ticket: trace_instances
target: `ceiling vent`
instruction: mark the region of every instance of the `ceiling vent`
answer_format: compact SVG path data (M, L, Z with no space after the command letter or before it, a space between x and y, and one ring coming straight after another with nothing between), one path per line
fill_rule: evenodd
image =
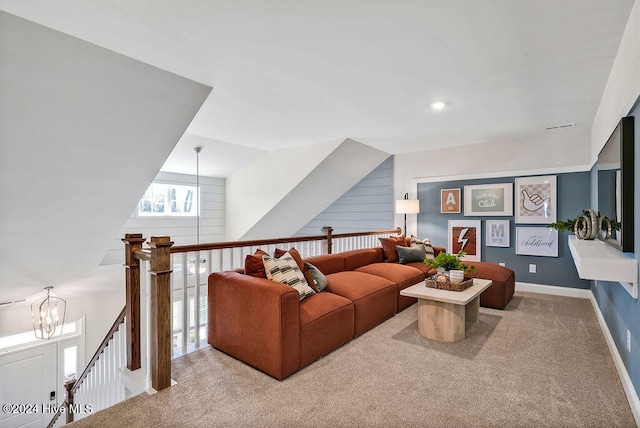
M576 123L569 123L567 124L557 125L543 128L546 131L548 131L560 129L575 127L576 125Z

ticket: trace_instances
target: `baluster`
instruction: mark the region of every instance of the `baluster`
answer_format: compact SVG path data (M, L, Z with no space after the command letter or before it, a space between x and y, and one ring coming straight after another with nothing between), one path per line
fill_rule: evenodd
M199 263L197 266L197 283L195 291L194 317L194 341L195 349L199 349L200 339L199 323L200 315L200 306L201 284L200 280ZM198 252L198 260L200 257L200 252Z
M182 334L182 338L180 346L182 355L186 354L187 350L188 328L188 270L188 257L189 253L183 253L183 276L182 299L181 309L182 323L180 327Z

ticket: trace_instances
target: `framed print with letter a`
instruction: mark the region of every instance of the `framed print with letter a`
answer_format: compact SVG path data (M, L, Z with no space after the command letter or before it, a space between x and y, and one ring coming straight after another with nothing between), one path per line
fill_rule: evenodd
M463 260L474 261L481 261L481 220L448 220L448 253L455 254L463 250L466 254Z
M461 213L461 189L441 189L441 213Z

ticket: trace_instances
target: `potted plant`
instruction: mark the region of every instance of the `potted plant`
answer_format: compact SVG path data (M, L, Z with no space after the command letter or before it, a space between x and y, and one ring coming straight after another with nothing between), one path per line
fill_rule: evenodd
M425 265L431 268L440 270L441 267L444 271L459 270L464 272L473 273L475 270L475 266L470 266L466 264L462 263L461 259L467 254L461 251L456 254L448 254L444 252L439 253L434 259L425 259L424 262Z

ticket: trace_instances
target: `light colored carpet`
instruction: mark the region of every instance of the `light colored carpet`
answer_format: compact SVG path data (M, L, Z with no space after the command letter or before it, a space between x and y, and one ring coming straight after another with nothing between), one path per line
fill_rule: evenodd
M152 396L140 395L75 423L74 427L300 427L556 427L632 427L636 425L591 304L588 300L518 292L505 311L481 308L480 323L470 326L467 339L448 345L423 339L416 333L417 305L413 306L281 382L274 379L212 348L204 349L174 360L173 375L178 384Z

